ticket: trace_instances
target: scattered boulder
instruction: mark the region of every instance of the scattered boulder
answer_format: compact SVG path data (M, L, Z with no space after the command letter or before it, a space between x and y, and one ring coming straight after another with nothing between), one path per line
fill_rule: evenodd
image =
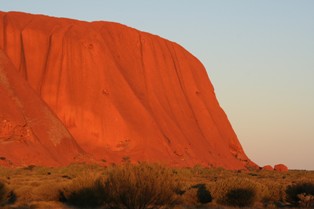
M274 166L274 170L280 172L287 172L288 171L288 167L286 165L282 164L278 164Z
M270 165L266 165L262 167L262 170L272 171L275 169Z

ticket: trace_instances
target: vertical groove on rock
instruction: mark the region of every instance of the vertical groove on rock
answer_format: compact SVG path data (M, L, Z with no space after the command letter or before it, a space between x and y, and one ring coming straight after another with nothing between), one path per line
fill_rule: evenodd
M142 40L142 36L140 32L138 30L139 49L140 47L140 59L142 71L144 79L144 84L145 88L144 90L144 94L147 98L148 91L147 84L147 79L144 63L143 45Z
M21 73L25 80L28 80L27 72L27 68L25 54L24 45L22 32L20 32L21 50L20 63L19 72Z
M2 22L3 26L2 25L3 29L3 32L2 37L3 35L2 42L3 50L6 51L7 39L7 34L6 30L7 24L7 14L5 14L4 13Z
M185 98L185 101L189 107L189 108L193 115L194 121L195 121L200 132L203 138L206 139L206 137L203 132L201 128L195 113L194 111L195 111L190 102L188 96L187 96L185 87L183 83L182 83L183 81L179 67L180 66L177 66L176 62L178 62L175 50L172 44L171 45L170 49L167 43L167 46L170 52L172 61L173 61L174 68L177 75L179 81L180 87ZM171 50L172 48L172 52Z
M48 69L49 56L50 54L52 38L52 32L49 36L48 47L45 60L44 68L42 70L41 79L40 79L38 84L39 94L42 95L42 88L45 82L46 76Z
M63 85L62 81L63 75L62 73L65 69L66 71L66 60L63 58L66 56L64 50L65 50L64 47L66 46L65 41L67 37L67 33L71 30L72 26L73 25L69 25L68 27L63 33L62 41L61 46L61 56L60 54L61 60L60 65L58 73L57 84L57 88L55 97L56 99L55 103L56 107L56 109L57 113L60 107L59 99L60 97L60 90L62 83Z

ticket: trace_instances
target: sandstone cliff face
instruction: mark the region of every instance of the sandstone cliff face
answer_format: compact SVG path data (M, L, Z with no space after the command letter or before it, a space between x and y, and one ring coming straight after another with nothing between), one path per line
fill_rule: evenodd
M51 108L84 151L90 154L96 159L104 159L108 162L121 162L122 158L127 157L132 161L149 161L167 163L171 165L188 166L198 164L237 169L253 164L246 156L225 114L219 105L203 65L192 55L179 45L159 37L130 28L120 24L107 22L85 22L67 19L11 12L7 13L0 12L0 47L9 58L20 75L44 102ZM14 68L5 68L4 71L14 71ZM31 97L22 99L30 101ZM66 150L67 145L63 145Z
M84 153L67 130L62 123L19 74L4 53L0 49L0 157L1 155L0 165L28 165L32 164L41 165L64 165L79 160Z

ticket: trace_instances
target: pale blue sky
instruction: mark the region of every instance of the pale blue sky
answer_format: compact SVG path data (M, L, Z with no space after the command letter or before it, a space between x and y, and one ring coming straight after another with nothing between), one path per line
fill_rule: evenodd
M314 169L314 0L196 0L160 0L156 1L142 0L110 0L44 0L0 0L0 11L20 11L66 17L90 21L97 20L103 20L117 22L164 37L180 44L197 57L205 66L213 84L220 103L227 114L248 156L259 165L285 163L288 167L298 169Z

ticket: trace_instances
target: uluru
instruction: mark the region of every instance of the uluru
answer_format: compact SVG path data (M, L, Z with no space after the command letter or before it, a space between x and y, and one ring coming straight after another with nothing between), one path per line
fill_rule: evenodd
M175 166L190 166L199 165L232 169L241 169L256 165L246 155L226 115L218 103L213 87L201 62L181 46L163 38L116 23L103 21L89 22L15 12L0 12L0 156L10 165L38 165L57 166L83 160L104 161L108 163L118 163L126 159L132 162L143 161L163 163Z

